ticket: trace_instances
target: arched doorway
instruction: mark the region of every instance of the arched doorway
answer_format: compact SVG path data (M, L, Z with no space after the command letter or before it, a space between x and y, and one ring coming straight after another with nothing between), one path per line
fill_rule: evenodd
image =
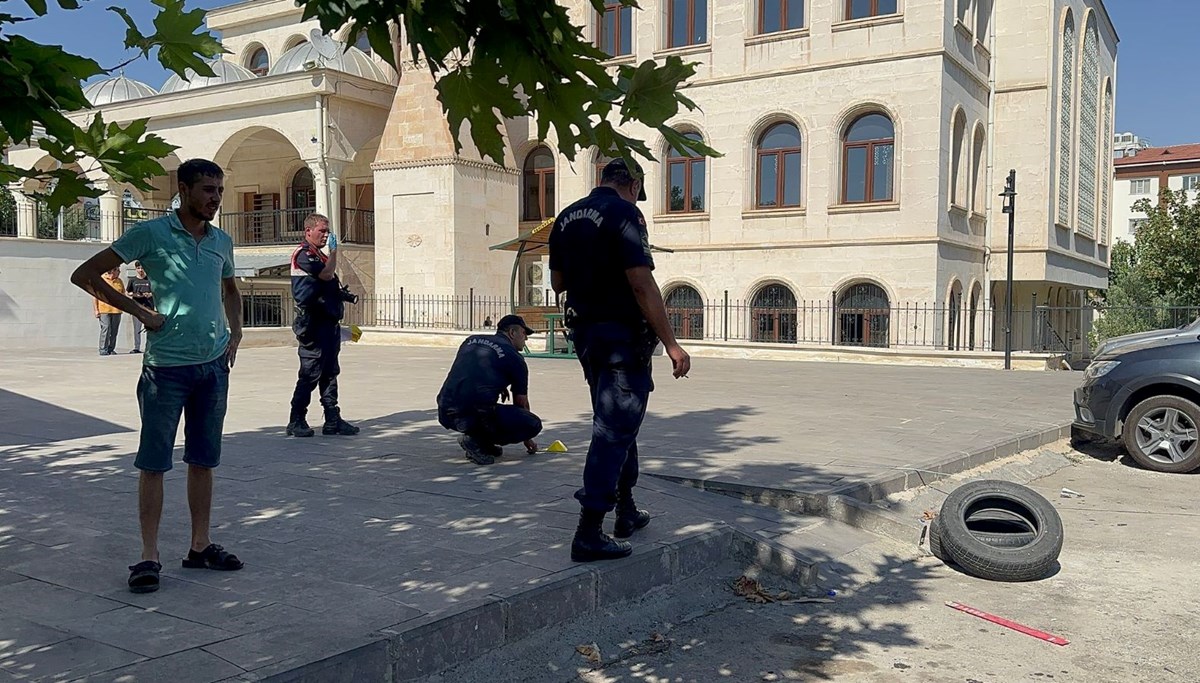
M890 305L886 292L877 284L868 282L853 285L844 289L837 298L837 307L836 314L838 338L837 343L845 345L880 347L885 348L889 346L890 336Z
M968 350L976 350L976 344L977 330L979 329L978 318L982 286L976 282L972 289L970 297L968 340Z
M303 223L308 213L315 211L316 202L315 181L311 169L306 166L296 171L291 180L289 187L289 213L290 221L289 230L294 231L303 231Z
M963 292L961 282L956 280L952 285L947 303L947 349L952 351L961 349L962 344L961 316Z
M797 342L797 300L793 292L787 286L779 284L771 284L761 288L754 296L751 305L752 341L761 342L792 343Z
M668 319L676 337L680 339L704 339L704 303L698 291L689 285L679 285L672 288L665 298L665 305Z

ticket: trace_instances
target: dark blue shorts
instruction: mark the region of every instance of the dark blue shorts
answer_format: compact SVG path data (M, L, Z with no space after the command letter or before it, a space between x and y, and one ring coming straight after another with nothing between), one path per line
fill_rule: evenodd
M223 424L227 407L229 369L226 357L202 364L170 367L144 366L138 383L137 392L142 424L139 447L135 465L138 469L153 472L165 472L172 469L173 450L181 414L184 419L185 445L183 461L188 464L208 468L216 468L220 461Z

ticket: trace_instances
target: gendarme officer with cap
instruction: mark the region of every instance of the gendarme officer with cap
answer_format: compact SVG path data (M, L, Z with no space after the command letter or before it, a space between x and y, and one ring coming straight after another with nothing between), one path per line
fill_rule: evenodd
M439 423L447 429L460 432L459 443L469 460L480 465L490 465L501 455L503 445L523 442L528 454L537 452L537 445L532 439L543 429L540 419L530 411L528 396L529 371L521 352L525 347L527 337L534 332L519 315L506 315L498 321L496 334L470 336L462 343L437 398ZM513 405L499 405L498 401L506 400L511 393Z
M620 540L650 523L649 513L636 507L632 492L638 478L638 455L636 441L653 387L650 359L659 340L672 361L674 378L685 376L690 368L690 356L678 343L669 324L662 296L652 273L654 267L645 220L634 202L646 199L642 168L635 163L631 171L623 159L614 159L604 167L600 185L586 197L565 208L556 218L549 240L550 266L554 291L565 294L567 323L590 390L593 410L593 430L584 470L584 485L574 494L583 508L570 553L574 561L590 561L626 557L633 551L630 542L612 539L601 529L605 515L616 507L614 534Z

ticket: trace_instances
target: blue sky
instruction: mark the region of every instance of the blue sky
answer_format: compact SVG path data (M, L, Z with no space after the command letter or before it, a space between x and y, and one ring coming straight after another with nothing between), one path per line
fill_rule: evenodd
M1116 132L1133 131L1158 146L1200 141L1200 63L1195 50L1195 30L1200 24L1200 0L1107 0L1106 5L1119 34ZM70 51L95 59L104 67L114 66L129 56L122 49L124 25L120 18L103 8L116 3L111 0L85 0L83 9L67 12L54 7L48 15L17 27L17 32L42 42L61 44ZM125 74L158 88L168 76L156 62L141 60L126 67ZM143 26L148 27L155 8L145 0L135 0L126 5ZM189 0L187 7L210 8L230 4L229 0Z

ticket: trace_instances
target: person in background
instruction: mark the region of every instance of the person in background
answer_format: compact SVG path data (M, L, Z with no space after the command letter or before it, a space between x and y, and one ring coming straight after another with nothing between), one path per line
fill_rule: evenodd
M156 310L150 282L140 262L134 262L136 275L129 278L126 284L126 291L132 299L150 311ZM144 325L137 316L133 316L133 348L129 353L138 354L142 353L142 337Z
M99 356L114 355L122 312L122 310L98 298L94 298L94 309L95 315L99 322ZM119 294L125 294L125 289L120 280L120 267L115 267L103 274L102 279Z
M286 435L303 438L312 437L315 432L307 422L306 417L313 390L318 388L324 415L322 435L352 436L360 433L360 428L342 419L338 401L339 356L341 345L341 320L344 316L346 299L337 274L339 255L336 236L330 232L329 219L322 214L314 213L306 217L304 224L304 239L293 252L291 259L291 280L296 309L293 331L298 341L299 369L286 430Z

